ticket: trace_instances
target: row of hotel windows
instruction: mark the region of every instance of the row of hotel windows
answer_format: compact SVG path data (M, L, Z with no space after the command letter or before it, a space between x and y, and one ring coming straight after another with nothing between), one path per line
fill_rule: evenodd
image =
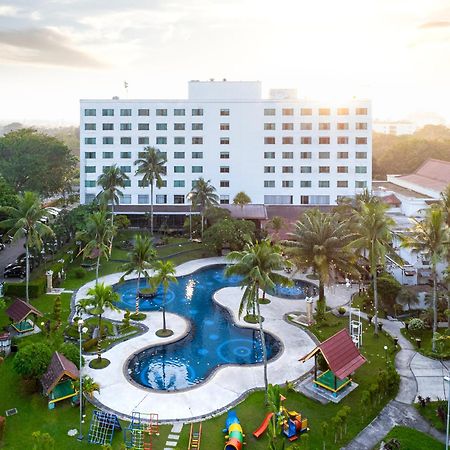
M295 108L282 108L280 113L284 116L295 116ZM327 116L331 115L331 108L318 108L316 113L320 116ZM313 116L313 108L300 108L299 113L302 116ZM342 116L346 116L350 115L350 108L337 108L335 113ZM264 116L273 116L277 115L277 108L264 108ZM102 108L102 116L114 116L115 112L114 108ZM119 116L132 116L132 108L124 108L119 110ZM194 108L190 110L192 116L203 116L205 111L201 108ZM94 108L86 108L84 111L84 116L96 116L98 111ZM155 112L155 116L168 116L168 109L164 108L157 108ZM173 110L173 116L186 116L186 109L182 108L177 108ZM150 116L150 109L137 109L137 116ZM368 115L368 109L366 108L355 108L355 115ZM221 116L230 116L230 110L226 108L222 108L219 112Z
M331 159L331 152L328 151L324 152L321 151L313 154L315 155L317 154L319 159ZM337 159L349 159L350 152L346 151L339 151L336 153ZM363 152L355 151L355 159L367 159L367 152ZM300 159L312 159L313 152L300 152ZM271 152L264 152L264 159L276 159L276 152L269 151ZM282 152L282 159L294 159L294 152Z
M318 139L314 137L314 144L327 145L331 145L331 137L319 137ZM350 141L348 136L339 136L336 140L337 145L348 145ZM305 145L313 145L313 137L309 136L300 138L300 144ZM365 145L369 142L367 137L356 137L353 142L357 145ZM186 137L174 137L173 144L176 145L182 145L186 144ZM114 145L114 137L102 137L102 145ZM132 137L120 137L120 145L132 145ZM290 145L294 144L294 138L289 136L290 137L282 137L281 143L285 145ZM84 141L85 145L97 145L96 137L86 137ZM138 145L149 145L150 141L150 137L138 137ZM269 145L276 145L276 137L264 137L264 144ZM156 145L167 145L167 137L156 137L155 141ZM203 145L203 137L192 137L191 140L192 145ZM230 137L221 137L218 142L222 145L230 145Z
M351 125L347 122L338 122L335 124L333 124L333 129L340 130L349 130ZM317 130L321 131L328 130L332 129L332 122L319 122L317 125ZM303 122L298 124L300 130L305 131L313 130L313 123L309 122ZM368 126L367 122L356 122L355 125L355 130L367 130ZM281 123L281 130L294 130L294 123ZM276 123L264 123L264 130L276 130Z

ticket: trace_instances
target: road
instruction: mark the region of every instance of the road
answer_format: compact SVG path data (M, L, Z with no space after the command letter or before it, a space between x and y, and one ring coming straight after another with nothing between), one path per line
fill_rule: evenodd
M24 253L24 240L22 239L13 244L7 244L4 250L0 251L0 282L4 280L3 275L4 267L9 264L13 262L20 254ZM6 279L9 281L15 281L15 279Z

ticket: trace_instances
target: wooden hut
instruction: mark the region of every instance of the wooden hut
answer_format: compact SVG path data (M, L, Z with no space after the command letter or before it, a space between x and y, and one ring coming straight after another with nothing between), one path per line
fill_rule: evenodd
M20 334L32 331L34 330L34 325L37 317L43 317L43 314L33 306L31 304L27 303L20 299L16 299L7 309L6 312L7 316L11 319L12 323L12 327Z

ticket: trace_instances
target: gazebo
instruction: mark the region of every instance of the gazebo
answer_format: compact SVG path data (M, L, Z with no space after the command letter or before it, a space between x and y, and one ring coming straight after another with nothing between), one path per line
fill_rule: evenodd
M77 367L63 355L55 351L46 372L41 379L41 383L43 387L43 393L49 398L48 405L48 409L54 409L56 402L69 398L76 397L78 393L74 386L73 381L79 378L79 371Z
M328 391L331 391L336 398L338 393L352 382L351 374L355 372L366 360L355 345L346 329L343 329L320 344L309 353L300 359L301 362L305 362L314 356L314 378L313 382L316 387L320 386ZM317 357L320 352L328 365L328 370L324 371L318 376Z
M39 317L43 317L43 314L29 303L27 303L20 299L16 299L9 307L5 312L12 321L12 327L20 334L35 330L34 329L34 321L29 318L31 316Z

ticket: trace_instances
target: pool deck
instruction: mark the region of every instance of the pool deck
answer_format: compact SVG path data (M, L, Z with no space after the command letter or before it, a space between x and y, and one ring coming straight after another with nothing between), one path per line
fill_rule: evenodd
M107 368L99 370L90 369L87 365L82 369L83 374L93 377L100 386L100 393L95 393L95 401L100 407L114 412L123 418L130 417L133 411L139 411L143 413L157 413L161 422L190 421L203 419L221 413L243 399L248 392L264 386L262 365L224 366L218 369L204 382L188 390L176 392L158 392L129 383L124 366L129 357L147 347L177 341L189 332L189 322L182 317L172 313L167 313L167 326L174 331L174 335L165 339L158 338L154 332L162 326L162 312L146 312L147 317L143 322L150 330L146 333L119 344L102 354L112 362ZM294 311L304 311L304 302L300 300L281 299L268 296L272 300L270 304L261 305L261 313L264 318L264 330L276 336L283 344L284 349L278 357L268 363L268 375L270 383L281 384L301 377L312 368L312 361L301 364L298 359L315 347L315 343L304 330L285 321L283 316ZM250 328L258 328L239 319L237 314L242 292L240 287L227 287L221 289L214 294L215 301L225 307L231 312L237 324ZM225 258L218 257L191 261L177 267L177 276L187 275L206 266L225 263ZM332 307L346 303L351 293L344 287L335 287L339 294L327 293L327 300ZM121 273L104 276L98 281L113 285L118 282ZM90 282L79 289L76 295L76 301L85 297L87 290L96 283ZM121 320L124 313L107 310L103 316L112 319ZM136 278L133 274L128 278ZM85 357L89 361L93 357Z

